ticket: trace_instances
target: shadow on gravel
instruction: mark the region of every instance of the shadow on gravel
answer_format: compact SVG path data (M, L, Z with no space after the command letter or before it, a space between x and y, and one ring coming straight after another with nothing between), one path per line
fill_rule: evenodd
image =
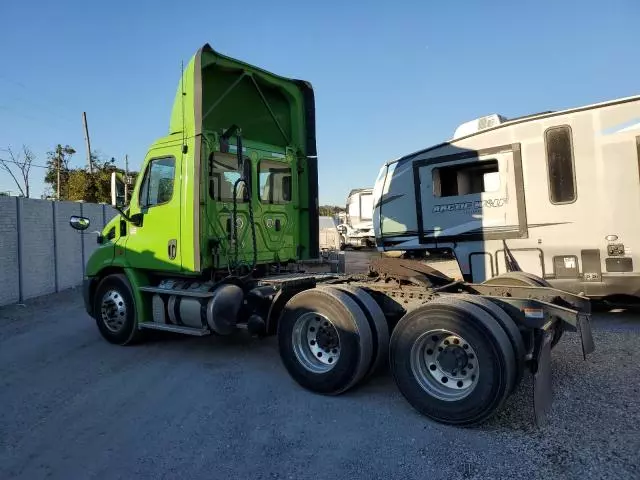
M157 348L164 358L175 357L187 362L198 362L216 370L221 370L239 366L237 362L239 356L250 365L261 364L275 366L281 370L277 375L288 376L278 357L276 340L272 337L263 339L252 338L242 332L228 337L213 337L191 338L167 332L149 331L149 337L138 347ZM507 430L528 432L536 429L533 413L533 377L527 371L518 389L507 400L504 406L493 418L481 425L474 427L444 427L464 430L469 429L486 432ZM386 364L365 383L337 397L329 396L325 397L328 404L335 406L336 402L368 400L374 404L385 404L391 400L395 407L415 415L415 420L426 425L435 425L432 421L418 412L405 400L395 384L388 365ZM568 379L564 377L560 379L554 378L554 389L562 389ZM570 376L579 375L579 368L575 366L575 370ZM296 384L292 381L292 388L303 389ZM309 395L320 396L309 391Z

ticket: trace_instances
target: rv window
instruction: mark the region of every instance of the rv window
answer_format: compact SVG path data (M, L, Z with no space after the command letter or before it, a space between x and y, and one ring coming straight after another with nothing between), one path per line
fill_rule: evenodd
M500 188L500 179L497 159L486 161L468 163L445 167L441 167L433 169L433 190L435 196L440 197L456 196L498 191Z
M545 137L549 183L549 191L550 201L555 204L562 203L570 203L576 200L576 193L574 173L574 166L572 146L572 136L570 126L561 126L548 129L545 133Z
M262 160L259 165L259 178L260 198L263 203L276 204L284 204L291 201L292 186L291 181L292 178L290 165L284 163L270 160Z
M213 200L230 202L233 201L233 191L235 182L240 178L240 172L238 168L237 156L234 154L229 154L216 152L210 154L209 161L209 169L210 173L209 182L209 195ZM246 185L242 182L237 185L236 196L238 202L244 202L248 200L246 192ZM250 176L250 163L248 159L245 163L248 168L246 174L248 179Z

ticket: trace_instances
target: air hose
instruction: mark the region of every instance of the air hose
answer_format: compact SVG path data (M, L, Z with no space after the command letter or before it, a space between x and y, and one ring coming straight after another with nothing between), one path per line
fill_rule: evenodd
M246 176L245 160L243 155L242 140L240 129L234 126L236 131L236 139L238 166L241 171L241 176L234 182L233 191L233 228L234 250L234 269L237 274L238 264L238 245L237 216L237 189L240 183L244 183L248 193L248 199L249 219L251 230L253 253L253 262L249 274L253 272L257 264L257 242L252 201L253 199L250 179L252 178L249 169L249 180Z

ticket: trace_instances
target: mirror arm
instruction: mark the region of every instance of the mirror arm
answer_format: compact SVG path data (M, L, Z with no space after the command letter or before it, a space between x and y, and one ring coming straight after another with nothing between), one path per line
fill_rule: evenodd
M131 216L125 213L125 211L120 207L116 206L112 208L114 208L120 213L125 220L132 224L136 226L141 226L141 224L142 214L135 214Z

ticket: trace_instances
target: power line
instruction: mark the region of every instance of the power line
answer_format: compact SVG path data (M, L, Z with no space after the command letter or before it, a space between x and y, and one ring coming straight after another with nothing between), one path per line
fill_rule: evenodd
M0 161L4 162L11 163L18 165L24 165L24 162L19 162L11 160L4 159L0 158ZM40 165L31 163L30 166L47 169L51 167L48 166Z

